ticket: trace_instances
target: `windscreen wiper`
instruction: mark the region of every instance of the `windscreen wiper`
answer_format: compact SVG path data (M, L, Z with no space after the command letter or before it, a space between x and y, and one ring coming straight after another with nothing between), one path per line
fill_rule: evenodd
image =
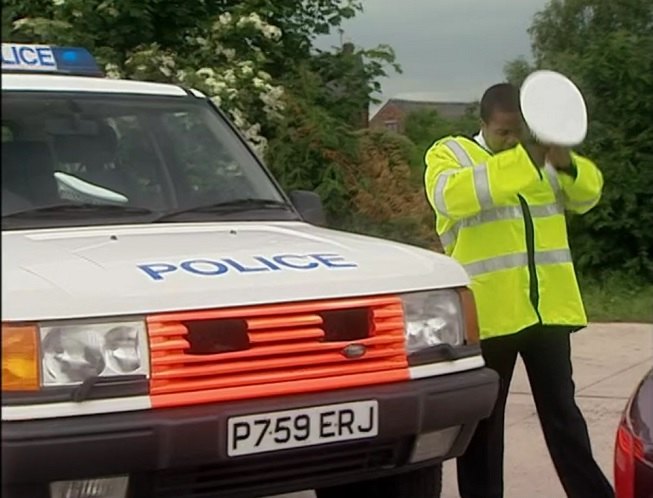
M111 216L134 215L144 215L151 214L154 212L146 208L121 205L85 203L73 203L69 202L65 203L34 207L2 214L2 219L38 218L53 215L59 216L69 214L79 215L92 214L98 214Z
M194 213L226 213L264 209L273 209L292 210L292 208L288 203L281 201L269 199L246 198L232 200L197 206L170 211L153 220L155 222L166 221L172 219L181 214Z

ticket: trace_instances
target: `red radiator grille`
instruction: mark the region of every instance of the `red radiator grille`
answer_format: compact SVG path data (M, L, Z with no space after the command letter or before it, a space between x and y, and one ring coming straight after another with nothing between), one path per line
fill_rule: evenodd
M150 391L153 407L165 407L331 390L348 387L401 381L409 378L404 343L404 325L402 304L398 297L375 297L325 301L308 302L165 314L147 317L151 354L151 374ZM188 323L220 319L240 319L245 320L250 346L247 350L210 354L189 354ZM355 340L331 342L325 341L322 312L349 309L368 309L371 317L368 337ZM355 359L346 358L341 351L351 343L366 345L366 352L362 357Z

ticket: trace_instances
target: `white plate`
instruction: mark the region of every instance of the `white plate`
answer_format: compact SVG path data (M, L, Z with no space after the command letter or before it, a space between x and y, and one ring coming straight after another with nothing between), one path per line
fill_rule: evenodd
M227 453L229 457L284 450L292 448L314 446L335 442L371 438L378 435L378 402L374 400L320 406L291 410L234 417L228 419Z
M534 72L527 77L520 89L520 105L526 123L534 136L543 143L567 146L574 146L580 144L585 138L587 131L587 111L584 99L579 89L566 76L553 71L541 70Z

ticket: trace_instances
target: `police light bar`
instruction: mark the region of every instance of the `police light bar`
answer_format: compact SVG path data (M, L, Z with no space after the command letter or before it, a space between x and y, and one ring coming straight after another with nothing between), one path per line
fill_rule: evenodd
M63 74L85 76L105 76L92 56L85 48L75 47L59 47L45 45L2 43L2 72L9 72Z

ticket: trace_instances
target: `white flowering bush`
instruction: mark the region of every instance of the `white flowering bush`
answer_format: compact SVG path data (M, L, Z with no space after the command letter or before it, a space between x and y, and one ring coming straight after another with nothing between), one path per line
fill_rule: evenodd
M164 82L172 82L200 90L228 114L234 123L257 152L262 155L267 147L267 140L262 131L264 127L273 125L283 117L284 105L284 90L282 86L274 83L270 74L263 69L269 61L266 55L281 42L282 29L266 21L256 12L234 15L226 11L215 18L207 28L191 30L184 38L185 55L162 47L157 43L141 45L130 51L124 61L117 61L111 52L95 54L103 64L108 78L128 78ZM47 32L48 28L67 29L60 22L41 18L24 18L14 21L13 27L15 31L35 34ZM53 0L52 9L71 7L63 0ZM110 2L103 2L103 8L109 7Z
M106 63L105 68L107 76L115 78L128 77L139 79L176 82L190 88L198 89L208 96L222 109L227 112L234 123L241 131L246 139L260 155L264 154L268 141L262 133L263 126L282 119L284 107L284 88L273 83L271 75L261 68L268 62L262 45L278 43L283 35L279 28L262 20L257 13L236 16L224 12L213 22L209 32L198 35L188 35L185 41L195 55L191 60L184 60L176 53L161 49L156 43L133 51L126 60L122 71L115 63ZM202 63L201 67L197 68L197 63Z

